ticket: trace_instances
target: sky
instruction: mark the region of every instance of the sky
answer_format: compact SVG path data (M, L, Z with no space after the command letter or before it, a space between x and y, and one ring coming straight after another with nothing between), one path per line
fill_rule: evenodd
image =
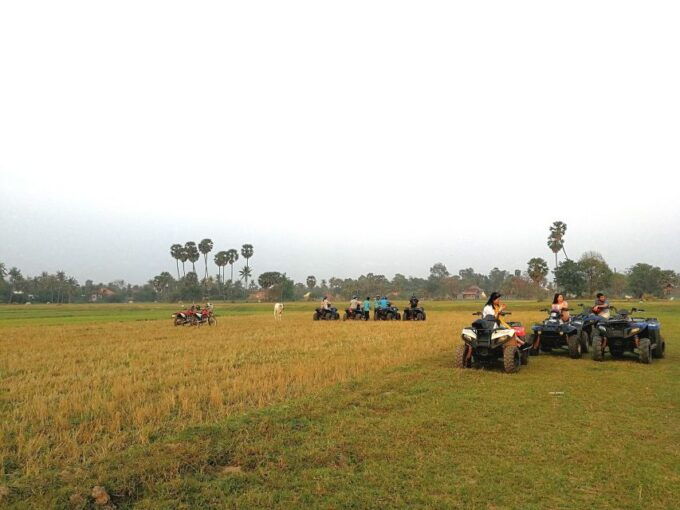
M179 2L175 1L48 2L26 1L0 3L0 261L29 275L60 270L83 280L145 282L162 271L176 272L169 245L210 237L218 250L254 244L253 272L281 271L299 281L312 273L317 279L375 274L426 276L434 262L444 262L452 273L469 266L484 274L492 268L525 269L529 257L543 257L554 267L554 257L546 245L549 224L558 219L567 223L566 250L571 259L596 250L619 272L640 261L680 271L680 68L678 64L680 5L676 2L583 1L565 2L527 1L342 1Z

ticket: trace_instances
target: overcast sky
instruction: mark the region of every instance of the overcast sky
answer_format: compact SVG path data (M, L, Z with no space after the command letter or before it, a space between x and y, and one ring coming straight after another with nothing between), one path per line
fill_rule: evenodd
M620 272L639 260L680 271L680 68L678 61L680 10L679 2L575 1L570 2L284 1L227 2L127 1L25 1L0 3L0 261L29 275L61 269L81 280L143 282L164 270L176 272L168 250L172 243L212 237L216 251L253 243L255 273L276 269L300 280L312 273L320 278L356 276L368 272L425 276L433 262L443 261L453 273L464 267L525 269L527 259L538 255L555 264L546 242L551 221L567 222L566 249L572 259L586 250L597 250Z

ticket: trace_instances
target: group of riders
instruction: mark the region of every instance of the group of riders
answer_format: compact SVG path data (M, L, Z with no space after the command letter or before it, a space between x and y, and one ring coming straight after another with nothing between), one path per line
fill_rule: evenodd
M508 306L500 301L502 296L499 292L493 292L490 296L480 315L485 318L493 318L496 322L497 326L506 329L513 329L503 318L503 312ZM559 314L560 322L566 323L571 320L568 303L565 299L563 294L557 292L554 296L550 311ZM597 293L594 304L591 308L591 312L606 319L610 319L610 305L606 297L603 293ZM521 338L517 337L518 342L521 346L524 342Z
M386 296L376 296L373 300L368 296L362 302L357 295L353 295L347 311L352 317L359 316L363 316L367 321L370 317L370 312L372 308L374 312L374 318L378 318L379 314L383 311L390 309L393 304L388 300ZM321 305L322 311L328 311L332 309L332 304L326 295L324 296ZM418 307L419 299L414 295L409 300L410 306L413 310Z

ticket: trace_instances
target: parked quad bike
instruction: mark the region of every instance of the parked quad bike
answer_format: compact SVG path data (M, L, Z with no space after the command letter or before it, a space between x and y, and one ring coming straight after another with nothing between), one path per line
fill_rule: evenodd
M406 321L412 320L417 321L422 321L426 320L426 314L423 307L417 306L419 307L408 307L404 309L403 316L403 320Z
M343 321L350 320L369 320L368 313L360 309L346 308L342 319Z
M401 314L399 313L399 309L395 306L390 305L385 308L378 308L374 316L374 320L401 320Z
M464 344L457 347L455 353L455 366L459 369L483 366L489 366L502 359L505 372L510 373L519 372L521 365L528 365L531 343L524 341L525 329L520 322L512 322L507 324L511 327L505 329L493 315L482 318L480 312L472 314L481 318L473 322L471 326L463 329L461 336ZM502 312L503 316L511 314L508 312Z
M594 361L604 361L604 355L607 348L613 358L622 358L626 352L637 353L640 362L644 364L650 364L653 358L663 358L665 354L665 342L661 334L661 324L656 318L632 317L632 313L645 311L641 309L633 308L630 312L622 309L614 316L607 320L603 320L599 322L593 336L592 355Z
M331 307L328 309L324 309L319 307L316 308L313 316L313 320L317 321L318 320L339 320L340 316L336 307Z
M561 321L561 312L554 311L547 309L541 309L549 314L548 318L538 324L532 325L532 333L530 340L532 347L530 351L531 355L538 355L541 351L546 352L551 352L555 349L567 349L571 358L576 359L581 358L582 354L588 352L588 334L582 330L582 321L571 319L566 322Z

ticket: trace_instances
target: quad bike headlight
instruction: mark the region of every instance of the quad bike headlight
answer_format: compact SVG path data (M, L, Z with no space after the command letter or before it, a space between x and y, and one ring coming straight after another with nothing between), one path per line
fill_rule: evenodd
M465 340L470 341L474 340L470 336L466 334L462 334L462 338Z

